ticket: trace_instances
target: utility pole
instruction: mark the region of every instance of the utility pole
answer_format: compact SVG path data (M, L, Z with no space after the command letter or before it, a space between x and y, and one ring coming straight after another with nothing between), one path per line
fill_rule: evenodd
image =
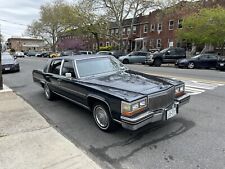
M3 84L2 71L2 43L1 45L2 41L1 43L2 36L1 31L1 24L0 27L0 90L4 89L3 88Z

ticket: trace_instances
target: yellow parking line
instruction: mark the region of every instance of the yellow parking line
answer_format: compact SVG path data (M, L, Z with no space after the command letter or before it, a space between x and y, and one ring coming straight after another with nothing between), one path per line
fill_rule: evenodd
M195 78L183 77L177 76L166 74L160 74L152 73L148 73L146 74L157 76L161 76L166 77L175 78L179 80L189 80L201 82L213 84L221 84L225 85L225 81L217 81L211 80L201 79Z

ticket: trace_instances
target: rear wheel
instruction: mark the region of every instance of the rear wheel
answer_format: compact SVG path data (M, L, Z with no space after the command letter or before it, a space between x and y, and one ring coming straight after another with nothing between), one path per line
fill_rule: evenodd
M124 59L123 62L123 64L129 64L129 60L128 59Z
M100 103L95 103L92 110L94 119L96 124L101 130L106 131L110 131L115 130L117 125L116 124L112 119L108 109L104 104Z
M195 66L193 62L189 62L191 63L188 63L188 67L189 69L193 69Z
M161 59L155 59L154 61L154 65L158 67L160 67L162 63Z
M50 89L47 83L45 83L44 87L44 91L45 97L49 100L53 100L54 98L54 94Z

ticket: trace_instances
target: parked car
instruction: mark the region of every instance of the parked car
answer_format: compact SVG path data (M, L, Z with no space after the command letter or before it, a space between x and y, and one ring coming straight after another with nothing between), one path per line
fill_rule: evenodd
M60 57L62 55L60 53L56 52L50 52L49 57L50 58Z
M18 62L16 58L15 58L11 55L7 53L2 53L2 71L3 73L8 72L18 72L20 71L20 67Z
M66 50L68 51L62 51L60 54L60 56L64 57L65 56L71 56L75 54L74 51L70 50Z
M169 47L171 48L167 48L159 52L157 52L146 57L146 64L150 65L161 66L161 64L166 63L174 63L174 65L177 61L177 60L181 59L186 58L186 53L184 49L183 48L179 48Z
M112 52L110 51L100 51L95 54L97 55L112 55Z
M51 55L50 54L49 52L43 52L36 54L36 57L42 57L47 58Z
M39 52L33 51L28 51L26 54L26 56L30 57L33 56L37 56L35 55Z
M150 123L163 120L167 120L177 115L181 106L189 101L190 97L185 91L185 87L183 82L171 79L149 75L127 69L125 66L114 57L110 56L104 56L94 55L91 57L82 55L78 55L75 57L64 57L52 59L49 60L43 71L41 70L33 70L33 81L37 83L43 87L45 96L49 100L53 100L55 95L57 95L69 100L91 111L93 115L96 124L101 130L108 131L113 130L120 123L125 129L136 130Z
M205 54L203 54L197 55L189 59L182 59L177 61L176 66L180 68L187 68L191 69L196 68L217 68L217 64L219 59L219 56L217 54L213 54L207 53Z
M149 52L135 51L136 52L132 52L127 55L119 57L119 59L122 63L126 64L133 63L140 63L144 64L147 56L151 55L150 54Z
M225 70L225 58L220 58L218 61L217 65L217 69L221 70L221 71Z
M78 54L83 55L92 55L94 53L91 51L79 51Z
M24 57L24 53L22 52L15 52L14 57Z

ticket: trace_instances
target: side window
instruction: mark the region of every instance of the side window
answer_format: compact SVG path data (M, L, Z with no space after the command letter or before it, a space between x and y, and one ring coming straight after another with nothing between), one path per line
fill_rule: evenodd
M75 77L75 74L74 70L73 61L71 60L65 60L63 64L62 71L62 76L65 76L67 72L68 73L71 73L72 77L76 78Z
M51 73L59 75L60 73L60 71L62 60L53 60L51 64L49 69L49 73Z

